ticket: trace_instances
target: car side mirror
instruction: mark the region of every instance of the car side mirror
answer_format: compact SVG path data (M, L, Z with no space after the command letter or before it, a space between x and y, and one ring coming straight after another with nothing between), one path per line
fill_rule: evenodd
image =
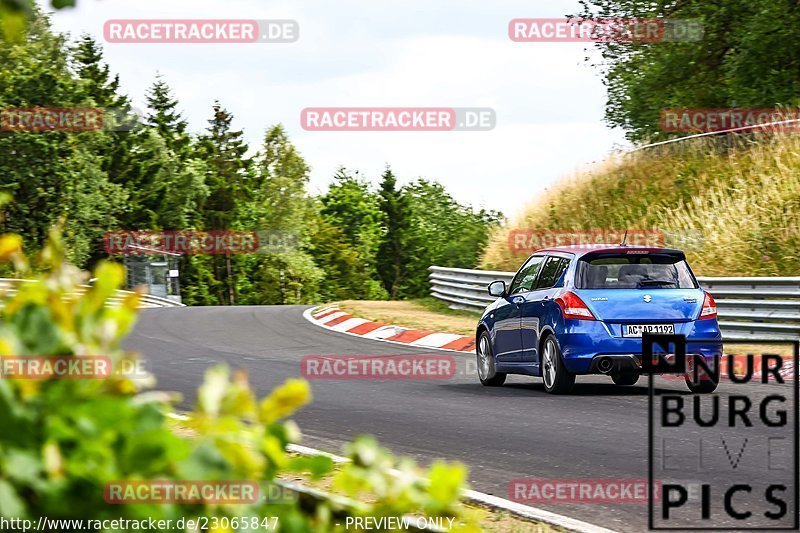
M501 280L497 280L499 281L494 281L488 285L488 291L491 296L498 297L502 297L506 295L506 289L505 282Z

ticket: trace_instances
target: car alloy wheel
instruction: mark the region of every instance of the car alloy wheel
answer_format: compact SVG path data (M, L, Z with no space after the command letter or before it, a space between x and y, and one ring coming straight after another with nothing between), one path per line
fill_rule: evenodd
M496 371L495 361L492 351L488 333L484 331L479 338L478 346L476 352L478 369L478 375L481 382L484 386L501 386L505 381L506 377L506 373L500 373Z
M541 371L546 392L553 394L564 394L569 392L574 384L575 379L575 375L569 373L563 363L560 351L557 344L554 336L549 335L545 340L543 345Z
M548 389L552 388L556 378L556 371L555 350L554 343L550 342L546 342L545 345L543 361L544 362L543 375L545 385Z

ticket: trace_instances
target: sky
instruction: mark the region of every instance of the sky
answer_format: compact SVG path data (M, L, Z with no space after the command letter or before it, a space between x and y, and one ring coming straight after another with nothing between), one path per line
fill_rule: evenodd
M605 157L610 150L625 144L623 132L609 129L602 121L606 94L599 72L584 58L594 53L583 43L517 43L508 39L508 22L514 18L561 17L578 11L578 0L539 2L503 0L407 0L401 1L348 0L78 0L78 8L58 11L52 17L54 29L77 37L86 32L103 44L106 59L136 106L144 108L144 94L160 72L179 98L181 110L195 133L206 127L215 99L234 114L234 127L241 129L255 151L269 126L281 122L311 168L310 192L322 194L341 165L376 183L388 164L402 183L421 177L441 182L459 201L513 215L555 181ZM111 19L293 19L299 24L299 39L292 43L211 44L171 44L107 43L102 35L104 22ZM496 111L497 125L492 131L400 132L305 131L299 116L305 107L489 107Z

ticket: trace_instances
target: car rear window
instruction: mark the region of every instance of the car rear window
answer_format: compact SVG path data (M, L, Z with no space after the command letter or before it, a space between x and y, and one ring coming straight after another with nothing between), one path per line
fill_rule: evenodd
M588 255L579 262L576 283L576 287L584 289L635 289L639 288L656 289L684 289L697 288L698 286L684 258L678 255L650 253L642 254L617 254Z

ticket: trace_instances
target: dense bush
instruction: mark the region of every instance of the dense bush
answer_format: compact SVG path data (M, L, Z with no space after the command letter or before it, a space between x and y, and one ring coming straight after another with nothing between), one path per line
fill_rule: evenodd
M297 457L286 453L287 444L300 440L299 430L288 417L312 400L308 383L291 378L261 401L252 392L245 373L210 367L199 390L197 405L177 430L170 422L175 396L154 390L151 376L116 372L104 379L0 379L0 517L67 519L143 518L172 519L199 517L277 517L281 531L336 531L342 515L397 516L412 512L432 516L461 517L458 495L466 477L461 465L434 463L422 478L413 461L395 459L368 437L355 440L347 450L353 462L336 471L327 457ZM0 356L107 356L118 371L124 361L136 361L136 355L122 351L121 342L135 324L139 294L130 294L116 308L108 303L123 281L124 270L117 264L101 263L92 275L96 278L90 288L81 289L89 275L63 262L63 244L54 234L33 266L21 251L21 239L13 234L0 237L0 260L21 276L37 280L20 284L15 294L5 295L0 316ZM251 480L259 483L264 495L280 476L299 471L312 478L332 477L332 486L346 496L369 501L350 508L327 499L310 508L294 500L267 499L251 505L213 504L162 504L110 505L104 500L104 486L111 480ZM251 522L242 522L238 530L247 531ZM389 473L395 467L401 475Z

